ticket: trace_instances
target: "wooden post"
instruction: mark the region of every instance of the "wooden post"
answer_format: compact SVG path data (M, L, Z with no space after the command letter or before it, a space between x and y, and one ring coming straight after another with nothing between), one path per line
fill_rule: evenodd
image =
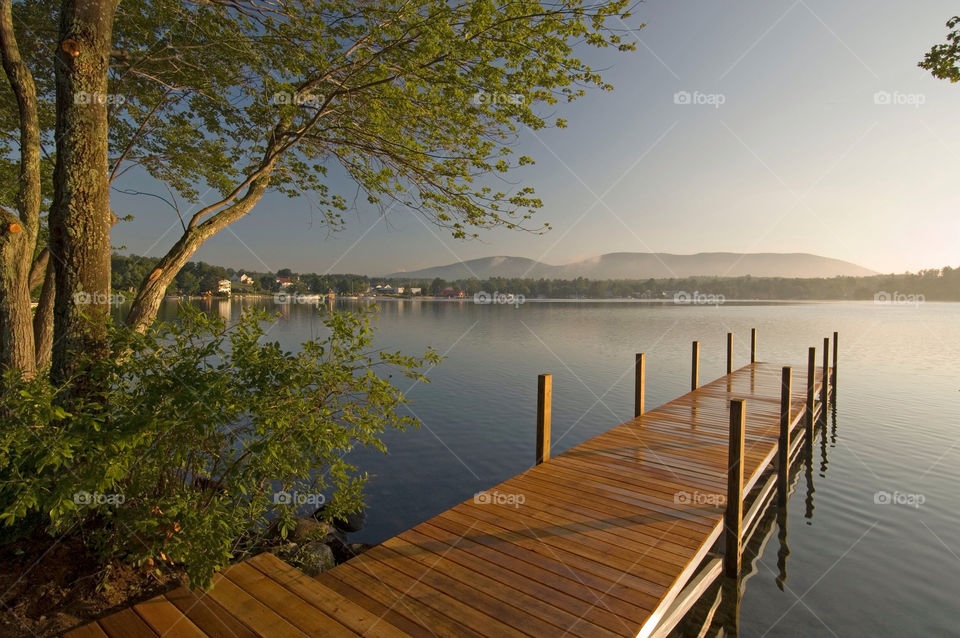
M833 331L833 369L831 375L831 385L835 400L836 396L837 365L838 351L838 331Z
M691 382L691 390L696 390L699 386L699 364L700 342L695 340L692 344L692 359Z
M821 389L821 404L823 417L826 418L829 401L829 359L830 341L829 337L825 337L823 343L823 371Z
M816 348L811 346L808 350L808 366L807 377L806 406L805 410L806 416L805 431L809 440L807 445L812 445L813 439L814 417L815 387Z
M740 572L743 506L742 496L743 486L743 472L742 461L744 450L745 412L745 402L742 398L730 400L729 429L728 472L727 497L725 515L725 543L724 570L727 577L736 578Z
M751 346L750 363L756 363L757 345L757 329L752 327L751 332Z
M645 353L637 353L635 361L635 404L634 417L640 416L644 413L645 393Z
M536 464L538 465L550 459L551 404L552 400L552 374L540 374L538 378L537 430L536 455Z
M789 464L790 446L791 398L792 390L792 368L788 366L783 366L782 371L780 413L780 429L778 445L778 471L777 486L778 502L780 506L786 506L788 497Z
M731 374L733 370L733 366L732 362L733 356L733 333L729 332L727 334L727 348L726 352L727 356L726 363L726 374Z

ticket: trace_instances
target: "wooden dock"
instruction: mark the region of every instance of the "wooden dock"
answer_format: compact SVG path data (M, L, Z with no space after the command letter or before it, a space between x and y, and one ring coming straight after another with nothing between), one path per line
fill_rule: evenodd
M699 344L695 344L690 392L651 411L643 411L644 357L637 355L637 417L549 459L550 379L541 377L537 465L312 579L267 553L223 570L211 591L198 594L181 588L66 633L68 637L213 636L366 636L481 637L562 636L666 636L700 595L723 573L738 575L741 549L769 500L786 497L787 468L805 440L810 444L817 417L831 399L836 377L824 351L823 365L817 367L813 348L805 365L791 368L756 361L733 371L728 347L728 374L705 385L698 385Z

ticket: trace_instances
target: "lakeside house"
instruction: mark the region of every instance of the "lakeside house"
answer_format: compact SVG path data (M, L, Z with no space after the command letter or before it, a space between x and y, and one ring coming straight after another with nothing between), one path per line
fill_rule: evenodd
M462 290L451 288L445 288L440 292L439 296L443 298L464 298L467 294Z
M419 295L422 293L422 289L419 287L410 287L409 291L411 295Z
M237 283L245 285L251 285L254 283L254 279L248 275L244 273L240 273L231 278L232 283Z
M218 281L218 285L217 292L221 294L231 295L232 285L230 279L222 279Z
M281 289L287 288L292 286L294 282L290 277L275 277L275 283L279 285Z
M382 295L402 294L404 289L403 287L396 288L391 285L387 284L379 284L375 286L372 292L376 295Z

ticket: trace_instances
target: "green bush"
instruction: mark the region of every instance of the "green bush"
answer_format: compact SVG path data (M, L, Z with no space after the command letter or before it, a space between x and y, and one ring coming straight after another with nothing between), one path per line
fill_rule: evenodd
M60 406L56 389L41 375L27 381L11 370L3 376L0 440L0 521L11 526L41 517L53 536L77 529L105 560L118 558L137 564L180 564L194 585L208 587L214 572L256 545L273 519L285 535L299 506L326 500L325 517L339 517L361 508L365 476L342 458L358 444L386 451L379 435L387 428L417 426L415 419L396 413L404 397L377 368L399 371L410 379L426 381L423 371L440 360L432 350L420 358L372 350L371 311L326 313L326 337L305 342L299 352L288 352L266 339L263 325L271 318L262 311L246 312L232 325L184 304L177 323L159 323L144 336L113 328L114 357L96 364L86 386L99 389Z

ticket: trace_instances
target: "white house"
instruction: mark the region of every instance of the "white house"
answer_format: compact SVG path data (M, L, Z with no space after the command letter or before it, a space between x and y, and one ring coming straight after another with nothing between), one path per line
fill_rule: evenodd
M224 293L230 295L232 286L230 279L222 279L218 281L218 293Z
M411 295L420 295L422 291L420 287L411 287L409 290Z
M248 275L244 273L242 273L239 278L239 283L244 284L251 285L254 283L254 279Z

